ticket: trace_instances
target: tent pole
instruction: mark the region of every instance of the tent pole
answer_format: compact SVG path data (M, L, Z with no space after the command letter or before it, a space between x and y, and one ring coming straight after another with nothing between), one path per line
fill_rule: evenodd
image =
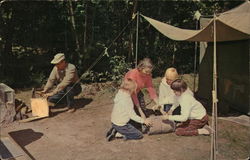
M216 16L214 13L214 21L213 28L214 46L213 63L213 84L212 99L213 103L212 112L212 128L213 130L211 138L211 160L216 160L217 148L217 101L218 103L217 94L217 58L216 60L217 55L216 50Z
M137 67L138 57L138 36L139 22L139 11L137 11L137 21L136 34L136 52L135 63L135 67Z
M217 138L218 138L217 134L218 132L217 127L218 129L217 121L218 117L217 119L218 115L218 107L217 103L218 105L217 89L217 76L218 78L217 71L217 38L216 40L217 34L216 21L214 21L215 23L215 34L214 38L215 36L214 52L215 53L214 58L214 63L215 61L214 67L214 71L215 69L214 74L215 79L214 82L215 80L214 84L215 88L214 86L215 94L214 102L215 104L215 149L217 155L218 149ZM216 20L216 16L215 14L215 18Z
M195 92L196 84L196 75L197 61L197 51L198 43L196 40L195 44L195 48L194 63L194 83L193 92ZM196 31L198 28L198 20L196 20Z

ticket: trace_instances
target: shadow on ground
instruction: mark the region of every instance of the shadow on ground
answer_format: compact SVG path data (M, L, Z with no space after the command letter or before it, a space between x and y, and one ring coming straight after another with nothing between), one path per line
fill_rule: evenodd
M63 102L53 107L51 107L50 112L50 117L53 117L59 114L67 111L67 106L65 101L63 101ZM93 99L91 98L81 98L79 99L75 99L75 105L74 105L76 109L77 110L83 108L87 105L93 101Z
M43 133L39 132L35 132L34 130L30 129L23 129L25 130L21 130L10 132L9 133L10 137L18 144L29 157L33 160L35 160L35 158L26 150L25 146L39 139L43 136Z

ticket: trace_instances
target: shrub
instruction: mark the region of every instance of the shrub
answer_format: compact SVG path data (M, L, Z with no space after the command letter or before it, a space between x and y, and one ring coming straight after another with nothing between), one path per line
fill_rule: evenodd
M109 61L110 65L111 71L109 76L112 81L118 81L122 79L127 71L130 69L132 64L131 63L127 63L126 60L125 56L114 56L110 58L110 63Z

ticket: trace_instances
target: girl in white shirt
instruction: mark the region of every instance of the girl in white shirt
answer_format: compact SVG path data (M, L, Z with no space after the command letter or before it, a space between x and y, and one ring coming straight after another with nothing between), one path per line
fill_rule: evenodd
M187 92L187 85L183 80L179 79L176 80L171 83L171 90L172 88L174 92L177 97L177 102L180 104L181 108L181 114L179 115L168 115L168 114L163 116L163 119L168 119L174 121L178 121L182 122L177 128L175 132L177 134L175 135L184 136L195 136L201 134L205 135L209 135L210 131L208 130L208 126L204 127L208 122L208 116L205 109L201 103L194 98L191 94Z
M129 123L128 123L130 119L131 119L139 123L149 125L150 123L148 119L144 119L137 115L134 110L134 105L131 96L131 94L135 92L136 88L136 84L133 80L129 79L125 79L122 84L115 97L114 101L114 105L111 116L112 128L108 133L107 138L108 142L109 141L115 136L115 132L117 132L124 136L122 137L127 140L134 139L139 139L143 138L143 136L141 132Z

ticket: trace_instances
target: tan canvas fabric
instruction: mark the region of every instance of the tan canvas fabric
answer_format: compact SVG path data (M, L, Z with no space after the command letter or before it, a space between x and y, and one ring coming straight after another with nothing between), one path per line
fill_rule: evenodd
M221 14L219 17L219 20L225 24L229 25L229 26L249 35L250 33L250 2L248 1L247 1L241 5Z
M156 134L169 133L174 131L176 126L175 127L175 122L168 120L162 120L161 116L150 116L149 118L152 124L152 125L149 129L148 134L151 135Z
M217 17L216 18L216 35L217 33L216 41L227 41L238 40L249 39L250 37L250 2L246 0L246 2L239 6L229 11L223 13ZM170 25L153 19L142 15L146 20L160 32L171 39L179 41L195 41L212 42L214 41L213 34L213 24L214 26L213 19L212 19L207 26L203 29L199 30L195 30L183 29L176 27Z
M164 35L170 38L171 39L179 41L184 40L190 39L190 38L199 33L199 31L184 29L183 29L176 27L170 25L156 20L142 15L142 17L143 17L153 26L160 32Z

